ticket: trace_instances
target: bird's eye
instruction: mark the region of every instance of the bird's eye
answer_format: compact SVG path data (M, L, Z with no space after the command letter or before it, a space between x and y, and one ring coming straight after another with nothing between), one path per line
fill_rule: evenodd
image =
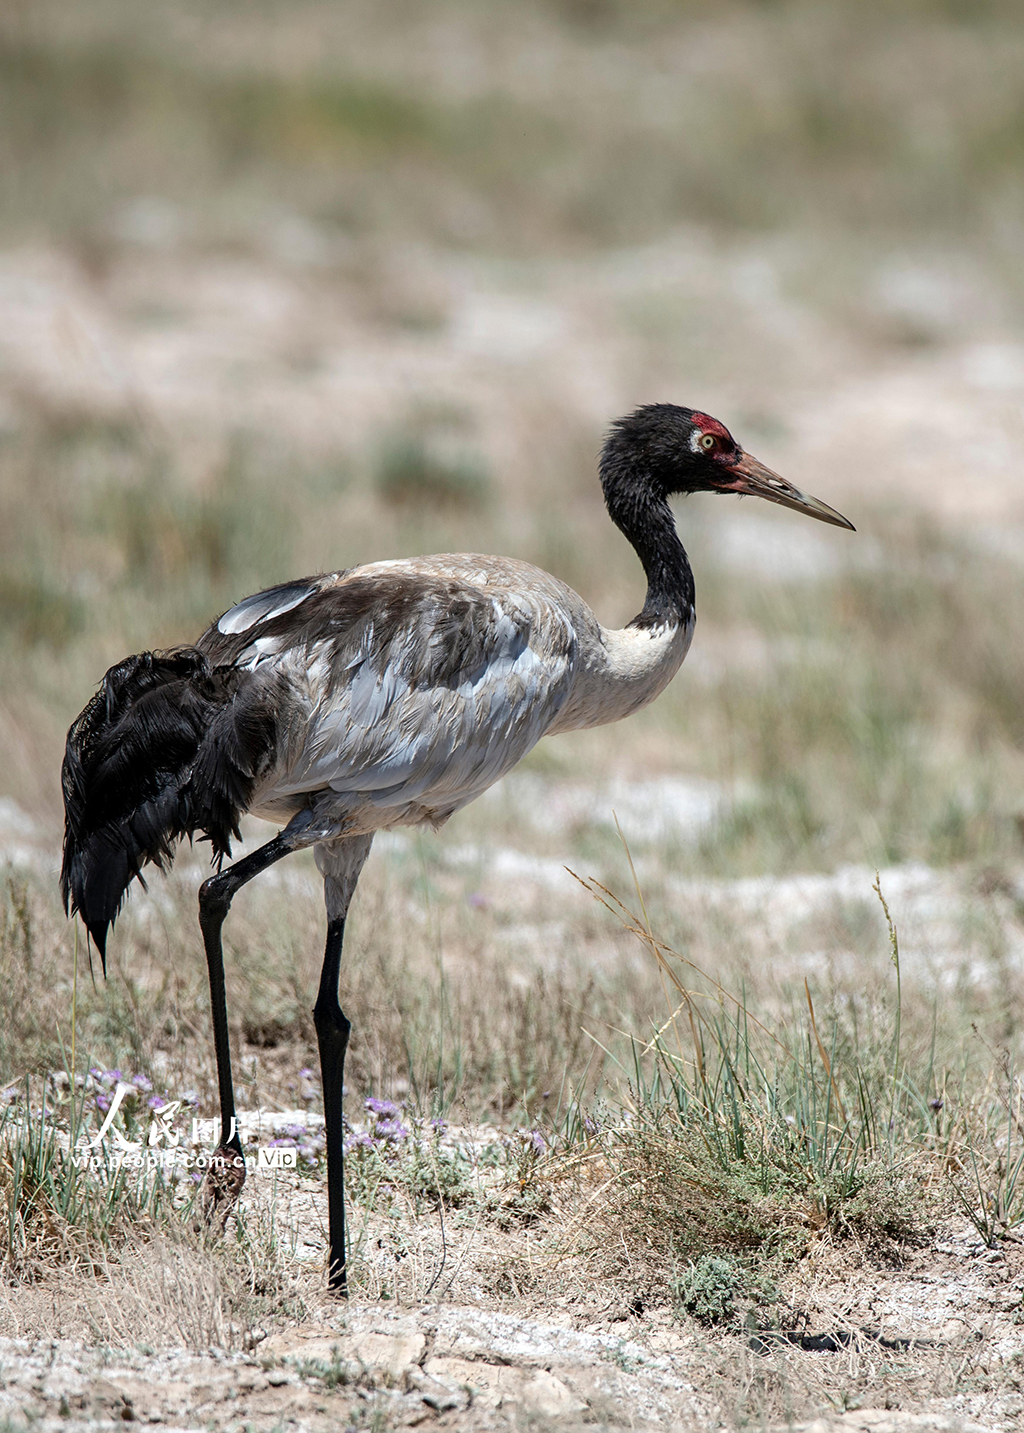
M710 450L714 448L716 443L716 438L711 433L703 433L700 438L700 446L705 450Z

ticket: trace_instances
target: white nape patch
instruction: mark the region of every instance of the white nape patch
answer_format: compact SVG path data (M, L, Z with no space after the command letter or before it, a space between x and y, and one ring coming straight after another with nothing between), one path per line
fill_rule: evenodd
M660 679L665 665L675 663L675 670L682 660L692 635L693 624L692 613L690 619L681 623L667 622L651 628L629 627L617 630L605 630L603 634L609 674L614 678L639 680Z
M316 590L314 586L303 584L285 586L247 598L224 614L217 623L217 629L224 635L239 635L258 623L284 614L296 607Z
M652 628L601 629L601 643L598 660L578 673L564 711L552 723L551 732L593 727L616 721L648 705L667 685L682 664L690 643L694 625L692 611L684 622Z

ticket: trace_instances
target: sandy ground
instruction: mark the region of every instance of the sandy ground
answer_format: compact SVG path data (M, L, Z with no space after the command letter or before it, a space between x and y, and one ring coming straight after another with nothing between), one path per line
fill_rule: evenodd
M0 1414L11 1428L86 1430L145 1423L181 1429L387 1427L433 1426L464 1429L601 1426L690 1430L742 1426L902 1433L913 1429L947 1433L1017 1429L1024 1414L1020 1367L1024 1313L1024 1257L1015 1245L1000 1253L986 1250L962 1227L952 1226L899 1270L841 1267L826 1257L806 1272L787 1312L793 1331L784 1336L709 1333L664 1311L588 1307L585 1294L555 1301L556 1307L361 1304L323 1308L307 1322L269 1338L257 1328L246 1351L127 1348L63 1339L0 1338ZM813 1419L805 1411L814 1407L832 1410Z
M1011 1430L1024 1418L1024 1255L1013 1241L988 1251L965 1221L951 1223L895 1268L856 1252L822 1248L798 1269L779 1322L786 1336L710 1333L662 1308L645 1310L587 1288L569 1262L563 1295L537 1297L499 1298L478 1285L479 1271L515 1253L508 1237L448 1228L446 1245L433 1217L411 1234L422 1289L444 1253L456 1274L439 1303L359 1302L340 1309L314 1293L327 1213L319 1182L282 1174L273 1213L280 1235L305 1264L311 1295L309 1317L281 1334L254 1329L225 1340L239 1352L176 1347L159 1337L152 1352L123 1312L113 1338L94 1309L95 1338L0 1339L0 1414L14 1427L89 1429L144 1422L180 1429L386 1427L489 1428L615 1426L685 1430L749 1425L900 1433L904 1430ZM872 871L847 867L834 873L769 881L697 881L671 877L673 895L709 925L730 919L738 938L764 953L787 980L845 958L832 942L822 948L822 924L838 904L871 900ZM981 906L1001 912L1004 960L1020 961L1019 892L980 892L966 873L903 865L881 875L904 940L904 968L926 982L949 983L968 978L994 987L1006 972L966 939ZM498 892L514 874L521 920L511 929L519 947L536 925L538 947L551 940L551 904L567 922L590 901L557 861L531 852L528 822L521 844L472 848L472 886ZM627 815L631 798L670 832L709 817L722 793L668 784L661 802L620 782L614 797ZM11 864L52 879L57 859L52 839L8 801L3 809L3 852ZM39 1300L55 1299L51 1326L58 1332L76 1323L54 1290L5 1293L4 1331L38 1326ZM547 805L543 823L550 836L584 810L600 820L608 792L574 783ZM529 808L533 777L493 798ZM445 855L455 881L470 858L455 845ZM193 884L199 873L182 861L174 879ZM299 872L291 876L315 898L315 876ZM134 901L137 920L161 892ZM391 1236L384 1229L378 1258L387 1260ZM401 855L384 841L379 860Z

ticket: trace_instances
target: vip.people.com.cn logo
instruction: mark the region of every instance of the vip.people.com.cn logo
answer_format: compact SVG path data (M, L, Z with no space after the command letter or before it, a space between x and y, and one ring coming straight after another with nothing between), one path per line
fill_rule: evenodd
M188 1141L174 1126L174 1121L184 1102L177 1100L153 1111L145 1142L128 1139L113 1123L125 1096L135 1093L133 1086L118 1082L100 1129L90 1137L83 1136L76 1145L72 1157L76 1167L100 1171L112 1168L204 1171L225 1157L202 1148L217 1141L220 1134L220 1119L192 1118L191 1137ZM293 1148L259 1146L245 1155L247 1167L259 1169L295 1169L298 1152ZM236 1136L236 1124L233 1118L227 1140Z

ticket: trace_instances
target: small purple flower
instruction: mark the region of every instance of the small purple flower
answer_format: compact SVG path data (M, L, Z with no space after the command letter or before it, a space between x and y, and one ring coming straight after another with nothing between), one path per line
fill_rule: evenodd
M297 1124L290 1124L282 1128L281 1133L294 1140L302 1138L307 1135L308 1131L305 1125Z
M278 1137L269 1141L269 1148L295 1148L295 1139Z
M104 1084L113 1085L122 1081L122 1071L119 1069L114 1069L103 1072L101 1077Z
M96 1106L101 1112L106 1113L110 1106L111 1101L105 1094L97 1094L94 1101Z
M600 1125L597 1120L589 1116L584 1116L582 1123L584 1132L589 1136L596 1136L600 1130Z
M147 1102L147 1107L156 1112L164 1108L168 1102L162 1095L152 1095Z
M432 1128L436 1136L441 1137L447 1132L448 1124L443 1118L432 1118L430 1122Z
M544 1136L540 1130L534 1129L529 1132L525 1138L526 1145L537 1156L543 1154L547 1146L547 1142Z
M132 1082L141 1093L148 1093L152 1091L153 1087L152 1083L146 1075L140 1073L132 1076Z
M181 1103L193 1107L197 1107L199 1103L198 1093L194 1089L190 1089L183 1092L180 1096Z
M306 1067L298 1071L298 1078L306 1080L310 1080L318 1078L312 1068Z
M366 1132L361 1131L352 1133L345 1139L343 1148L345 1153L358 1148L373 1148L373 1141Z
M408 1138L410 1131L395 1118L382 1119L378 1118L374 1127L374 1138L384 1141L399 1142Z
M395 1118L401 1113L401 1107L393 1101L380 1099L375 1097L370 1097L365 1100L365 1110L378 1117Z

